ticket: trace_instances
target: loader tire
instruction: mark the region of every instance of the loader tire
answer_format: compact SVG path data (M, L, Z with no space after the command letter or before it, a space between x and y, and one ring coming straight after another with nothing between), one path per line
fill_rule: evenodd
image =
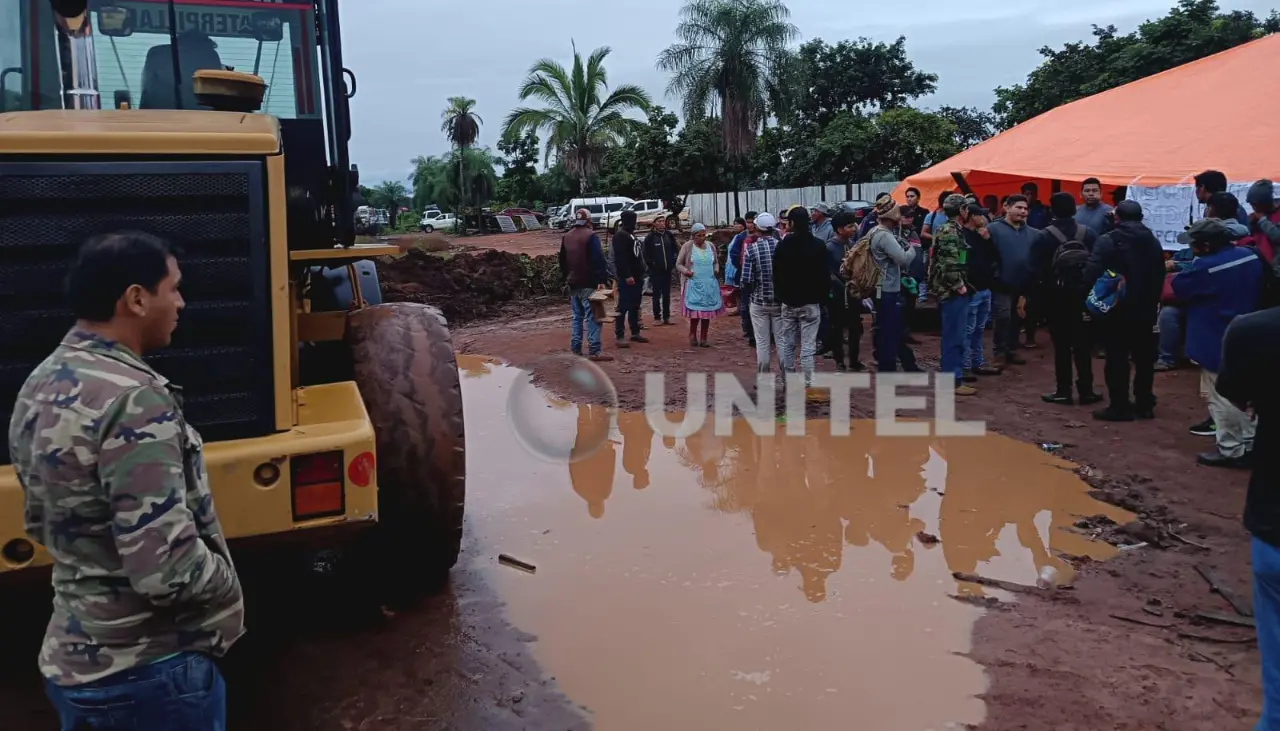
M367 307L349 315L347 337L352 353L354 376L375 431L379 521L362 550L361 570L393 596L441 588L459 557L463 528L466 462L463 406L458 369L446 320L438 308L416 303L392 303Z

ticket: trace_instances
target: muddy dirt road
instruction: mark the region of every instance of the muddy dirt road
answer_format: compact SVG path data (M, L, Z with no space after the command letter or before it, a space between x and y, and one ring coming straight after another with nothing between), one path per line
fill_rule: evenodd
M1257 652L1247 640L1250 629L1191 621L1196 611L1233 612L1194 570L1205 564L1247 598L1248 547L1238 521L1245 475L1194 467L1193 454L1209 444L1184 430L1203 416L1193 372L1160 375L1158 420L1100 426L1081 408L1048 407L1038 400L1050 382L1047 347L1027 353L1030 364L980 384L982 394L959 405L959 419L984 419L996 433L981 438L877 438L862 419L872 414L870 395L854 395L852 433L829 437L824 405L810 410L805 437L756 436L741 421L717 436L710 421L683 439L663 438L640 415L645 371L752 373L753 364L734 319L713 323L710 349L689 349L682 327L649 327L650 344L634 346L601 367L618 394L619 415L554 396L583 395L573 372L538 366L542 391L518 368L567 350L567 308L558 306L456 330L467 413L469 489L466 552L447 591L414 607L372 616L353 614L351 598L328 580L241 563L251 603L250 632L224 664L231 692L232 729L703 729L707 728L920 730L974 727L997 729L1230 729L1250 727L1259 706ZM36 589L7 593L0 605L0 731L55 728L33 666L48 597ZM1044 596L955 580L954 571L1028 586L1046 566L1076 587ZM668 409L683 410L686 392L674 378L668 384ZM497 563L504 552L537 566L532 575ZM916 349L926 366L937 363L935 339ZM1118 551L1093 534L1147 547ZM1090 467L1082 481L1062 455ZM1068 445L1050 456L1040 442Z

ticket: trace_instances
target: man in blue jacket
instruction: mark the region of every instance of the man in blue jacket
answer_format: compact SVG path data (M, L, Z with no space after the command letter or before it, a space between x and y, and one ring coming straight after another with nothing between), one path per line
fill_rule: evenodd
M1233 246L1231 231L1218 218L1204 218L1178 237L1180 242L1189 243L1197 254L1190 267L1173 277L1172 287L1175 297L1186 304L1186 349L1188 357L1202 368L1200 391L1207 397L1210 413L1216 425L1216 451L1199 454L1196 461L1205 466L1249 468L1256 424L1253 419L1217 391L1216 385L1225 333L1233 318L1256 310L1261 297L1264 263L1251 248Z
M749 311L750 307L749 292L744 290L741 279L741 269L744 259L744 251L748 238L756 236L755 220L758 214L754 211L748 211L743 220L744 230L735 235L728 247L725 269L726 284L739 288L739 312L743 334L752 348L755 346L753 329Z

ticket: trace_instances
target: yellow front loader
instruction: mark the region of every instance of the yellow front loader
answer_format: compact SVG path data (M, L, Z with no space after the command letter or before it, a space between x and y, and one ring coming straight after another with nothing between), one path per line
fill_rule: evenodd
M171 346L147 359L185 391L185 414L206 438L206 459L218 512L233 545L256 541L308 548L340 548L367 580L394 563L397 589L436 585L457 561L462 533L465 486L464 428L459 378L448 329L438 309L412 304L383 304L372 257L394 253L391 247L353 245L357 178L347 150L355 75L343 67L336 0L0 0L0 201L0 440L8 424L17 391L32 368L53 349L72 322L62 289L67 266L78 246L92 234L132 228L160 235L179 246L186 308ZM7 438L0 450L0 581L48 563L47 554L24 535L21 489L10 465Z

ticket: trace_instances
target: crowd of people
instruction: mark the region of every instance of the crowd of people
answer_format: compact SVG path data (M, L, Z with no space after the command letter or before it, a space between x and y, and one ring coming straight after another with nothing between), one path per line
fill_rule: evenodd
M691 347L707 347L710 322L737 309L743 337L756 352L758 371L800 372L809 387L819 356L832 360L836 371L866 370L861 358L864 316L871 315L873 358L877 372L920 371L910 327L919 302L929 296L937 301L941 333L939 372L955 375L956 395L973 396L980 380L1026 364L1023 351L1037 347L1037 332L1045 326L1053 349L1054 388L1042 397L1046 403L1063 406L1105 404L1092 414L1098 420L1118 422L1155 418L1154 373L1176 368L1183 355L1199 368L1208 418L1190 427L1193 434L1215 437L1217 447L1196 457L1203 465L1248 468L1257 422L1216 390L1223 337L1231 320L1270 304L1273 250L1280 245L1280 218L1271 181L1258 181L1247 194L1250 215L1228 190L1225 174L1208 170L1196 177L1196 196L1206 206L1205 215L1178 238L1187 248L1169 256L1143 220L1142 206L1114 191L1115 206L1103 202L1103 186L1095 177L1084 180L1078 194L1056 191L1045 205L1032 181L1005 198L944 191L932 211L921 205L920 191L910 187L902 204L883 193L865 216L826 204L790 207L777 214L750 212L736 222L737 231L721 257L703 224L693 224L690 239L680 246L661 218L642 239L635 234L635 215L625 213L607 249L593 231L588 213L581 210L561 249L561 264L573 291L573 351L581 355L584 330L590 359L611 360L601 344L600 326L590 315L589 298L600 288L616 281L615 337L619 348L645 342L639 315L647 277L656 325L669 325L673 276L679 275L680 302ZM1099 286L1115 289L1112 306L1089 306ZM1094 357L1102 357L1106 397L1095 389ZM986 330L992 331L990 359L984 346Z

